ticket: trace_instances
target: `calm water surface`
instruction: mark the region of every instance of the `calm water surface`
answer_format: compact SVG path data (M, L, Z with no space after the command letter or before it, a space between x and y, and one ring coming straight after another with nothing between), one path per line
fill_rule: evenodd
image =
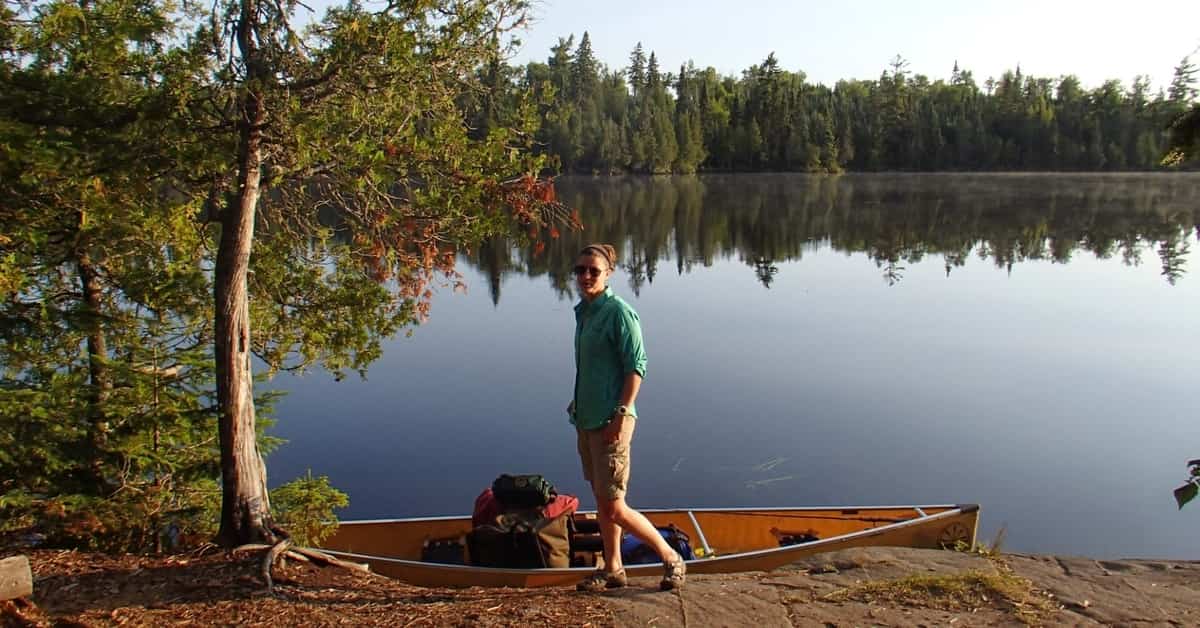
M1185 478L1185 461L1200 456L1196 379L1200 372L1200 280L1191 248L1200 248L1200 175L850 175L838 177L740 175L666 179L563 179L558 187L563 200L580 209L588 231L552 242L539 255L498 241L473 253L461 266L470 291L443 290L434 300L431 321L389 344L367 379L336 382L322 372L276 378L274 386L288 391L273 433L290 441L267 459L273 485L313 470L352 496L343 519L468 513L478 492L501 472L542 472L566 492L587 496L565 414L573 380L572 257L584 240L615 242L623 260L612 287L640 311L650 362L642 394L629 501L637 507L839 505L976 502L982 505L981 538L989 541L1003 526L1008 550L1113 557L1200 558L1200 504L1177 512L1170 491Z

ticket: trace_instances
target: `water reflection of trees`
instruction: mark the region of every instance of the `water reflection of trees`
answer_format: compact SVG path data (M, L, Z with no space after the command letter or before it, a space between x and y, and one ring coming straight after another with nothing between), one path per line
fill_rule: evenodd
M621 254L623 269L635 294L654 281L659 262L673 260L679 274L732 257L744 262L763 285L769 287L779 271L778 263L801 260L805 252L827 247L846 253L865 253L877 266L889 286L902 281L905 269L929 256L941 256L947 276L975 256L1011 273L1020 262L1039 260L1067 263L1080 251L1105 259L1117 256L1127 265L1139 265L1147 251L1157 256L1164 278L1172 285L1184 275L1191 238L1200 236L1200 177L1189 175L862 175L831 176L773 175L721 175L704 177L564 179L559 182L560 199L580 210L586 229L549 242L541 253L496 241L474 252L470 260L488 275L494 300L498 300L500 281L508 272L547 277L558 293L570 296L573 256L586 241L614 242Z

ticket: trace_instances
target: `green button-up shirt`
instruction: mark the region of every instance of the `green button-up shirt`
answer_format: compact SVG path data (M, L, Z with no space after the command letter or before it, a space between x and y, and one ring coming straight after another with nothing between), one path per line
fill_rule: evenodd
M626 374L635 372L644 378L647 360L643 344L638 314L629 304L606 288L605 292L590 303L585 299L575 306L576 326L575 343L576 373L573 423L580 428L589 430L604 427L610 420L616 410ZM636 416L636 407L629 405L629 413Z

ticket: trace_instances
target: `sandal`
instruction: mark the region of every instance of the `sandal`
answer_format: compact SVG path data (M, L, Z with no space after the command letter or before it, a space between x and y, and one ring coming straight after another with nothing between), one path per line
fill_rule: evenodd
M609 573L602 570L595 571L591 575L576 586L577 591L596 592L600 592L609 589L620 588L626 586L628 582L625 570L623 568L615 572Z
M664 575L660 585L661 590L668 591L678 589L682 587L685 581L686 575L686 565L682 557L677 554L675 559L671 561L664 561Z

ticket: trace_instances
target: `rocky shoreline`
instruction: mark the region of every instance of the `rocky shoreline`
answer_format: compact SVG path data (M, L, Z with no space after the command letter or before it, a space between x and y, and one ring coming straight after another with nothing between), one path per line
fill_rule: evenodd
M1184 561L1124 560L1111 561L1044 555L999 554L867 547L817 556L776 571L695 579L677 601L636 591L609 595L616 625L704 626L948 626L1068 625L1167 626L1200 625L1200 562Z
M1200 561L1102 560L1056 556L880 548L865 548L820 555L775 571L691 577L682 592L659 593L656 579L633 579L629 587L600 594L580 594L569 588L524 590L488 589L426 589L351 570L289 561L273 571L275 587L267 592L260 571L261 556L231 556L219 551L167 557L124 556L40 550L29 554L35 580L33 598L0 603L0 626L114 626L208 625L275 626L283 625L490 626L568 625L583 626L947 626L1069 625L1168 626L1200 625Z

